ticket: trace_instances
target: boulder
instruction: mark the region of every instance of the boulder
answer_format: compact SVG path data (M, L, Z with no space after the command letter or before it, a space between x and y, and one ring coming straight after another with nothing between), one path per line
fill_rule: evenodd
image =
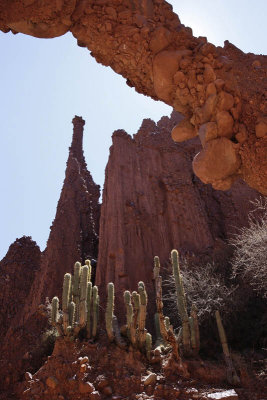
M234 147L234 145L229 139L225 138L217 138L219 139L212 140L208 142L203 150L196 155L193 161L193 169L195 174L205 183L212 183L219 180L224 179L233 174L237 171L240 165L240 159Z
M190 139L198 135L197 134L197 133L194 126L186 119L184 119L177 125L173 128L171 133L172 139L176 142L182 142L186 140Z
M233 133L234 120L228 111L220 111L216 116L216 120L218 128L218 136L225 137L229 139L232 137Z
M207 142L216 138L217 138L218 134L217 124L214 122L209 122L201 125L198 133L202 146L204 147L206 143Z

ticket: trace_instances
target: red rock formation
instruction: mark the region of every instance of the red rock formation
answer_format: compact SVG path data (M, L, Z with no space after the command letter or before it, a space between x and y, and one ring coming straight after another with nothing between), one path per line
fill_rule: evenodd
M220 248L222 240L228 239L235 230L246 223L250 200L255 198L257 193L241 181L235 184L231 190L226 192L216 191L209 186L203 184L193 173L191 166L192 158L201 146L198 139L179 144L172 141L170 137L171 130L181 119L181 115L174 112L170 118L164 117L156 124L150 120L145 120L138 132L133 138L124 131L115 131L109 159L106 169L106 175L101 212L99 252L96 282L104 293L108 282L113 281L116 287L117 315L126 318L121 294L125 289L136 290L138 281L144 280L150 297L154 296L152 277L153 265L153 256L158 255L164 268L168 267L171 249L176 248L183 254L211 254Z
M34 242L23 238L13 244L5 258L1 262L0 269L4 274L4 279L0 285L1 292L0 303L4 312L2 316L4 326L2 334L0 371L5 371L9 377L5 382L5 374L0 374L0 381L12 390L18 380L26 369L32 371L37 369L41 365L45 350L42 335L48 328L46 307L39 305L45 302L46 297L61 296L63 277L65 273L69 271L77 260L83 261L87 258L96 259L98 250L98 238L100 207L99 202L100 191L99 186L95 184L87 167L83 154L82 145L84 119L76 116L73 120L74 129L63 186L57 208L55 219L52 225L46 248L41 257L39 249ZM5 280L9 279L7 286ZM10 314L12 320L8 319Z
M201 133L204 148L196 158L194 164L194 172L203 182L212 184L215 189L227 190L240 175L250 186L267 195L267 132L265 92L264 83L267 57L245 54L227 41L224 48L212 46L204 37L195 38L192 34L192 30L181 24L177 15L173 13L172 6L163 0L115 0L49 1L43 2L32 0L14 1L2 0L0 6L0 28L5 32L9 31L26 33L38 37L53 37L61 35L70 30L77 39L79 45L88 48L97 61L112 68L127 79L127 84L134 87L139 92L164 101L186 116L186 127L177 128L175 136L178 141L184 140ZM213 123L213 134L209 135L206 124Z
M96 259L98 250L98 237L100 210L99 199L100 193L99 186L95 184L87 167L83 153L82 145L84 120L80 117L76 116L73 120L74 130L72 144L71 144L63 186L58 204L55 218L52 225L46 249L43 254L40 272L36 277L31 291L28 312L32 313L48 296L50 299L55 295L61 296L61 288L64 274L72 267L77 260L84 262L85 259Z
M41 253L39 248L36 243L29 237L24 236L11 244L7 253L0 263L0 307L1 311L0 316L0 343L2 344L7 331L13 323L15 318L23 310L25 299L28 295L36 272L40 269Z

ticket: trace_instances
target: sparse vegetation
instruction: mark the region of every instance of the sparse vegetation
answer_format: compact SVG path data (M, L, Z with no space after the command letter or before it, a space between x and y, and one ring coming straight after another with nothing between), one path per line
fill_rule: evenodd
M241 228L239 233L235 235L235 236L231 243L234 247L234 253L232 261L233 277L238 279L241 283L249 286L260 296L267 298L267 199L261 199L254 203L255 208L249 215L249 223L248 227Z

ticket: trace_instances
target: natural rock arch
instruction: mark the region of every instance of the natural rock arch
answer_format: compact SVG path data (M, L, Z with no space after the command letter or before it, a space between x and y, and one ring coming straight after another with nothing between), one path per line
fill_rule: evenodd
M195 38L191 30L180 23L178 16L172 10L172 6L163 0L48 0L44 2L40 0L2 0L0 7L0 29L5 32L19 32L42 38L50 38L62 35L70 30L77 39L78 45L87 47L98 62L110 67L127 79L127 84L143 94L165 102L185 115L185 120L173 129L172 136L175 141L184 141L199 134L204 149L195 158L193 164L194 172L205 183L211 183L215 189L228 190L236 178L240 176L251 186L267 196L267 123L264 84L266 57L244 53L228 42L225 42L224 48L214 46L203 37Z

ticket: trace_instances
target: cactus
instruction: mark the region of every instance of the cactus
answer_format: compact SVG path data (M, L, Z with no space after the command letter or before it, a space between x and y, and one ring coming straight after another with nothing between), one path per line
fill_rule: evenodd
M162 291L162 278L159 274L160 270L160 263L158 258L157 256L155 260L155 265L157 265L157 274L155 274L155 284L156 300L157 312L158 316L155 318L158 318L160 333L162 338L165 343L169 343L171 345L172 349L172 353L175 359L179 361L178 345L171 325L168 330L165 323L165 319L163 314Z
M112 323L114 310L114 284L110 282L107 286L108 295L107 302L105 317L106 327L107 334L110 341L113 341L114 339L113 327Z
M98 315L99 302L98 287L96 286L94 286L92 290L92 294L93 310L93 317L92 334L93 338L95 338L97 334Z
M163 340L160 329L160 323L159 314L157 313L155 313L154 318L155 327L156 337L156 341L155 346L157 347L163 344Z
M152 337L150 333L146 333L146 354L149 361L151 358L152 341Z
M158 256L155 256L154 258L154 262L153 277L155 279L159 277L160 271L160 261Z
M191 350L190 341L190 331L189 320L186 305L186 301L183 284L179 266L179 261L178 254L177 250L172 250L171 254L171 258L173 270L173 274L175 279L175 283L177 298L177 305L179 314L182 322L183 334L182 343L183 341L183 349L185 354L190 354Z
M74 327L75 309L75 304L72 300L69 304L69 325L72 329Z
M80 280L81 268L81 264L80 262L76 262L74 266L73 288L73 300L75 304L75 321L76 323L79 319L79 292Z
M124 300L126 308L127 324L127 335L130 341L134 346L136 342L136 330L134 326L134 321L133 319L134 315L133 306L131 302L131 295L129 291L125 291L124 294Z
M191 310L190 317L192 320L192 322L190 322L191 338L191 345L193 352L194 350L195 355L197 355L200 349L200 340L199 327L197 313L197 308L195 304L192 304ZM192 336L192 330L193 332L194 339Z
M91 276L92 268L91 263L89 259L88 258L85 262L85 265L89 266L88 267L88 282L92 281L91 280Z
M140 295L135 291L133 291L132 294L133 306L134 310L133 321L133 325L134 329L137 329L138 322L138 318L140 307Z
M87 295L87 338L90 339L91 335L91 311L92 293L92 283L90 282L88 282Z
M69 302L71 294L70 292L71 288L71 274L67 273L64 275L63 288L62 301L63 321L63 329L65 334L67 333L67 329L69 325L69 314L68 310Z
M85 327L86 326L87 316L87 288L88 282L89 268L87 265L83 266L81 271L80 288L80 292L79 313L79 324L81 328Z
M216 321L220 339L224 355L224 356L229 357L230 357L230 354L226 336L219 311L217 310L215 313Z
M233 364L229 349L225 332L219 311L217 310L215 313L216 321L220 339L224 355L226 365L227 379L230 384L239 384L240 380L237 374Z
M146 332L145 325L147 309L147 294L146 292L144 283L142 281L138 283L138 290L140 297L140 306L138 320L138 334L139 344L141 348L142 348L145 343L146 337Z
M52 302L51 319L52 325L55 326L57 324L59 315L58 314L59 305L59 301L58 297L53 297Z

